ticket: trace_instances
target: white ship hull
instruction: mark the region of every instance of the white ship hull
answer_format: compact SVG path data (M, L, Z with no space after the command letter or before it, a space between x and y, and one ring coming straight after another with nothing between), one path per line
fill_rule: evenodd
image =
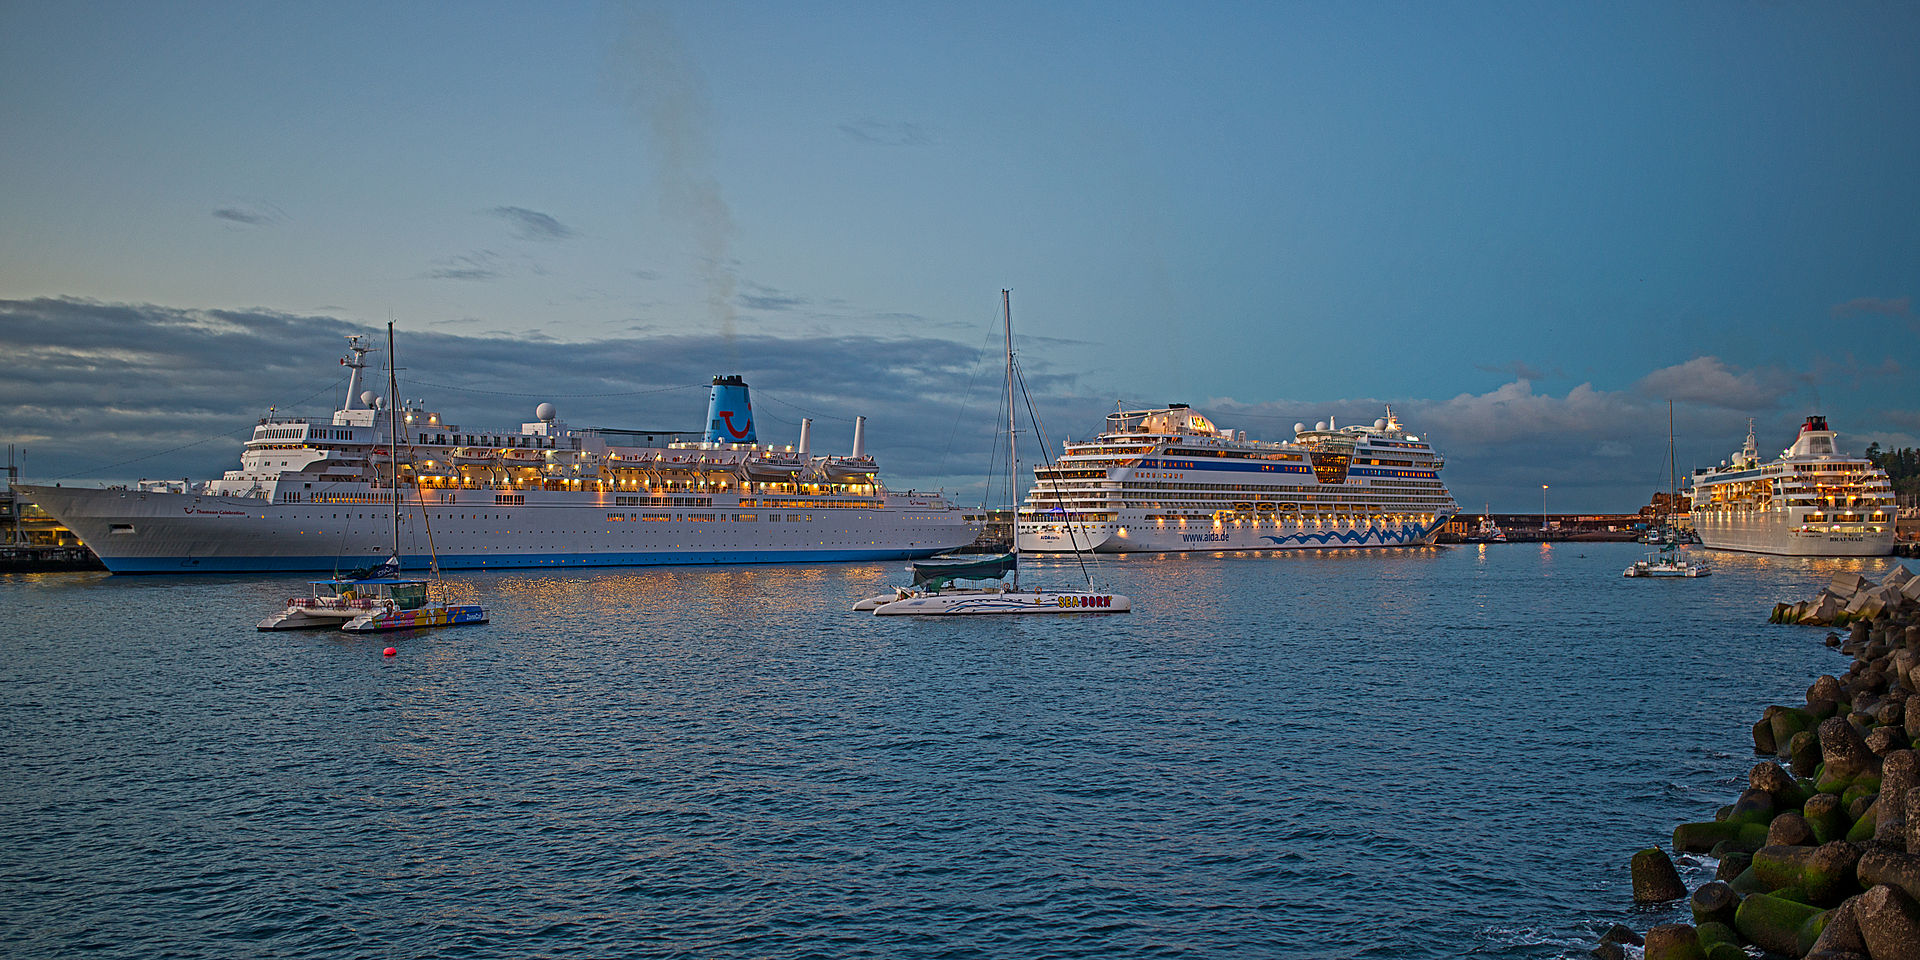
M1039 524L1021 523L1018 549L1023 553L1094 553L1261 551L1313 549L1379 549L1432 545L1451 515L1436 516L1431 522L1323 523L1271 520L1216 524L1207 521L1185 524L1150 521L1141 516L1125 517L1119 521L1091 524Z
M529 490L513 497L524 503L497 504L494 490L426 490L424 508L414 493L402 501L401 560L406 569L426 569L432 552L443 569L477 569L707 563L815 562L927 557L973 541L976 529L942 502L889 493L886 508L774 511L725 505L661 510L665 521L642 521L636 509L617 506L614 494ZM20 493L73 530L114 573L325 571L377 562L391 552L392 516L386 502L280 503L258 498L101 489L22 486Z
M1781 510L1729 516L1703 514L1695 517L1694 526L1703 546L1714 549L1786 556L1842 557L1847 556L1885 556L1892 552L1894 533L1891 523L1883 533L1821 530L1794 520L1790 511Z

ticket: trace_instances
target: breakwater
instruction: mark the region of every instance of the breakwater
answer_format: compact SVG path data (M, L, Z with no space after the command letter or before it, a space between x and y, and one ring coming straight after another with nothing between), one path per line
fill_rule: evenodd
M1853 573L1837 574L1812 602L1776 607L1773 622L1844 623L1848 634L1828 633L1826 642L1851 658L1844 675L1822 675L1809 686L1802 703L1769 706L1750 729L1756 754L1769 757L1751 768L1744 791L1709 821L1682 823L1674 829L1672 847L1680 855L1704 854L1719 861L1714 878L1690 892L1691 923L1658 924L1644 937L1645 960L1740 960L1751 946L1771 954L1823 960L1890 960L1920 956L1920 788L1920 756L1913 748L1920 735L1920 577L1897 565L1876 585ZM1651 847L1633 856L1630 868L1635 902L1651 905L1690 897L1667 852ZM1624 957L1630 931L1604 938L1596 956Z

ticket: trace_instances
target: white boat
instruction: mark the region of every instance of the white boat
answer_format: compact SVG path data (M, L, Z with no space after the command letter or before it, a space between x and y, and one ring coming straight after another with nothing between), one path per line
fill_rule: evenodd
M916 564L915 589L899 591L896 598L871 607L875 616L998 615L1056 613L1130 613L1130 599L1123 595L1093 591L1059 590L1020 587L1019 549L1017 536L1012 549L997 566L1000 572L1012 574L1009 582L994 588L944 589L951 581L982 570L987 562L955 560L943 567ZM1010 496L1018 469L1015 392L1016 376L1010 314L1010 291L1003 290L1003 315L1005 323L1008 457L1008 488ZM930 571L923 578L922 567Z
M1314 424L1295 423L1291 442L1249 441L1244 431L1225 430L1182 403L1162 408L1118 411L1107 416L1105 429L1093 440L1064 443L1064 454L1051 464L1034 468L1035 480L1018 515L1016 538L1022 552L1148 552L1398 548L1431 544L1459 508L1438 476L1445 463L1425 439L1403 428L1391 409L1370 424L1339 427L1331 419Z
M1703 561L1683 558L1676 546L1668 545L1660 550L1648 554L1646 558L1634 562L1625 569L1623 576L1630 578L1691 578L1711 575L1710 565Z
M1463 538L1466 543L1506 543L1508 538L1505 533L1491 518L1490 511L1483 506L1483 514L1475 533Z
M1692 526L1703 545L1715 549L1793 556L1882 556L1891 554L1895 537L1896 506L1888 474L1864 458L1842 455L1824 416L1807 416L1792 445L1771 461L1761 462L1751 421L1744 447L1717 467L1699 470L1690 478Z
M343 554L370 562L391 552L386 521L396 496L401 506L399 557L409 569L425 568L433 551L446 569L709 563L861 561L926 558L973 541L986 519L935 494L892 490L871 472L834 480L819 469L830 458L808 454L805 422L800 450L756 442L746 384L737 377L714 378L706 431L571 429L547 402L514 431L464 428L421 406L387 404L362 384L369 346L352 336L344 363L351 370L345 400L329 417L268 417L258 422L236 468L219 479L178 489L19 485L20 494L74 531L113 573L331 571ZM807 463L807 470L776 477L741 477L739 466L752 460ZM873 465L865 450L865 417L856 418L851 459Z
M1004 582L982 587L954 587L956 581L999 581L1012 571L1017 563L1017 555L1010 553L976 556L954 556L911 563L912 586L896 588L890 592L862 599L851 608L856 612L869 612L890 602L937 593L945 594L996 595L1006 592L1007 586Z
M433 588L446 592L435 571L435 582L416 578L400 578L398 498L388 501L393 534L393 551L385 563L373 569L344 578L310 581L310 596L290 598L287 609L258 623L257 630L270 631L332 625L349 632L372 632L484 623L489 619L482 605L449 603L430 597ZM396 392L394 365L389 364L389 393ZM389 356L392 357L393 327L388 323ZM395 413L389 408L390 430Z

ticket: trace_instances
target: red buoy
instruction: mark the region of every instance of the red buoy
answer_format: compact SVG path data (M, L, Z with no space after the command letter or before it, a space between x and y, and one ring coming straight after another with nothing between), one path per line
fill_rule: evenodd
M392 657L397 655L397 649L393 647L387 647L383 652L383 656Z

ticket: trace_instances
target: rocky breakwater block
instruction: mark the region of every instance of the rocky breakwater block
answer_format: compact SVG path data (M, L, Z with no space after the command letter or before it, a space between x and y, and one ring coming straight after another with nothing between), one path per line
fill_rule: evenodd
M1730 851L1750 852L1764 846L1769 825L1774 818L1776 809L1772 795L1765 790L1749 788L1741 796L1724 819L1708 822L1684 823L1676 826L1673 836L1673 847L1680 852L1708 853L1718 850L1715 856L1723 856Z
M1843 957L1866 957L1867 948L1857 921L1857 897L1848 900L1829 912L1821 933L1812 946L1808 958L1824 956L1833 960Z
M1920 766L1913 751L1906 748L1889 752L1882 757L1882 780L1875 804L1877 811L1874 839L1895 844L1904 850L1907 845L1908 816L1907 799L1920 776ZM1875 735L1882 733L1883 729L1874 731Z
M1766 839L1766 846L1816 846L1816 840L1810 826L1802 814L1790 810L1776 815L1768 828Z
M1858 926L1868 954L1875 960L1920 960L1920 905L1903 891L1891 886L1879 885L1861 895L1855 905Z
M1692 893L1690 905L1693 918L1696 924L1722 923L1731 926L1734 920L1739 898L1728 883L1713 881L1702 885Z
M1686 924L1661 924L1653 927L1647 932L1643 957L1647 960L1706 960L1706 955L1695 928Z
M1861 854L1856 870L1856 877L1861 886L1870 888L1879 885L1887 885L1899 888L1910 897L1920 896L1920 856L1899 851L1885 845L1877 844L1868 847Z
M1658 847L1645 849L1635 854L1631 861L1631 872L1634 901L1640 904L1660 903L1687 897L1687 891L1668 855Z
M1809 796L1790 773L1775 762L1762 762L1754 766L1749 773L1749 789L1762 791L1769 795L1776 809L1789 809L1801 807Z
M1787 753L1795 777L1814 777L1821 762L1821 756L1817 734L1804 730L1794 735L1790 742Z
M1818 907L1763 893L1757 893L1744 898L1736 912L1736 930L1749 942L1771 953L1799 957L1807 953L1822 931L1827 911Z
M1815 729L1821 718L1804 709L1782 706L1769 706L1762 717L1768 725L1767 738L1773 749L1760 751L1778 756L1786 756L1794 735L1801 732ZM1761 737L1756 731L1756 745L1760 743Z
M1824 766L1819 785L1819 791L1843 793L1847 787L1857 784L1865 777L1877 781L1880 776L1880 758L1872 752L1859 732L1846 718L1834 717L1821 722L1817 730Z
M1823 793L1810 798L1803 808L1802 815L1816 842L1821 844L1843 839L1853 823L1846 814L1843 802L1837 794Z
M1833 906L1857 891L1856 870L1861 857L1859 849L1845 841L1836 841L1816 847L1796 846L1767 846L1753 853L1753 868L1756 876L1770 892L1798 891L1800 896L1795 898L1820 906Z

